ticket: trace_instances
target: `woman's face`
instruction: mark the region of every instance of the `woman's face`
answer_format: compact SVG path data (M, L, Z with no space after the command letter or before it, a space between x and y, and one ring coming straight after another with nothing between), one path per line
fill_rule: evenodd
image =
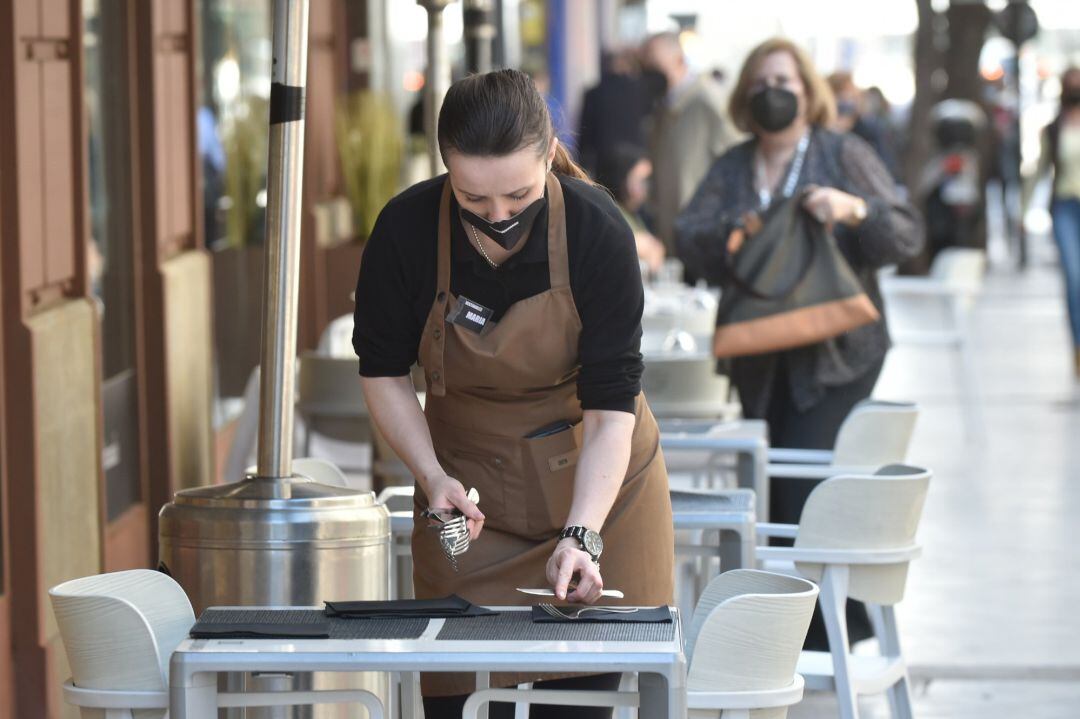
M794 58L789 52L781 50L765 55L754 72L749 94L751 97L760 90L766 87L777 87L785 89L793 93L798 101L798 118L804 118L806 101L805 94L805 87L798 70L798 66Z
M633 212L639 209L647 199L649 187L648 182L652 172L651 163L646 158L637 162L628 173L626 180L625 205L627 209Z
M553 140L547 155L538 156L535 147L530 145L504 156L473 156L450 151L446 159L451 185L459 205L481 217L493 222L507 219L523 210L533 202L543 196L547 169L553 157L557 140Z

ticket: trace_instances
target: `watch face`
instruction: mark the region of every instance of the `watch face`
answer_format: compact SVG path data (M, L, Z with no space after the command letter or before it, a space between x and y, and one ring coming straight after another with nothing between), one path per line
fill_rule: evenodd
M591 530L588 530L585 534L583 541L584 549L590 554L595 557L597 557L603 552L603 542L599 533Z

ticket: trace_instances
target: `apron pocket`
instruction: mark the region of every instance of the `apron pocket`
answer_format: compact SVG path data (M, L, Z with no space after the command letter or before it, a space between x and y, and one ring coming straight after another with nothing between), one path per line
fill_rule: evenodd
M543 437L523 440L523 458L529 483L527 517L526 525L530 535L541 538L547 538L564 527L572 502L575 472L581 449L583 428L580 422L560 432Z

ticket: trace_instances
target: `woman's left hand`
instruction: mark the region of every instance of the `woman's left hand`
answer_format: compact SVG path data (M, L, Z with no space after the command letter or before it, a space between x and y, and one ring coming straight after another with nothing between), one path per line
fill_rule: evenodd
M598 565L593 562L591 556L582 550L576 539L564 539L559 542L547 563L546 572L548 581L554 589L556 597L560 600L568 600L575 603L593 604L600 599L603 586L603 582ZM576 588L568 594L569 584L576 573L578 577Z
M834 188L826 187L813 187L806 196L803 202L803 207L822 224L829 225L840 223L851 225L857 225L862 217L865 216L866 203L863 199Z

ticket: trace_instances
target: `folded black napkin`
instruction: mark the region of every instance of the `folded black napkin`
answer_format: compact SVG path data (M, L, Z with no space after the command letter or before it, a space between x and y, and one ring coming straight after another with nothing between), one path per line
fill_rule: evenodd
M498 614L491 610L476 606L455 594L446 597L435 599L392 600L386 601L326 601L325 615L332 617L363 618L447 618L486 616Z
M239 639L244 638L330 638L328 622L304 623L270 623L266 622L252 623L225 622L212 623L199 621L193 626L189 633L192 638L218 639L229 638Z
M532 606L531 616L533 623L672 623L672 617L669 606L647 607L638 608L632 613L610 610L624 610L624 607L590 607L584 612L577 614L578 610L584 609L584 605L567 605L555 607L558 611L567 616L556 616L539 606Z

